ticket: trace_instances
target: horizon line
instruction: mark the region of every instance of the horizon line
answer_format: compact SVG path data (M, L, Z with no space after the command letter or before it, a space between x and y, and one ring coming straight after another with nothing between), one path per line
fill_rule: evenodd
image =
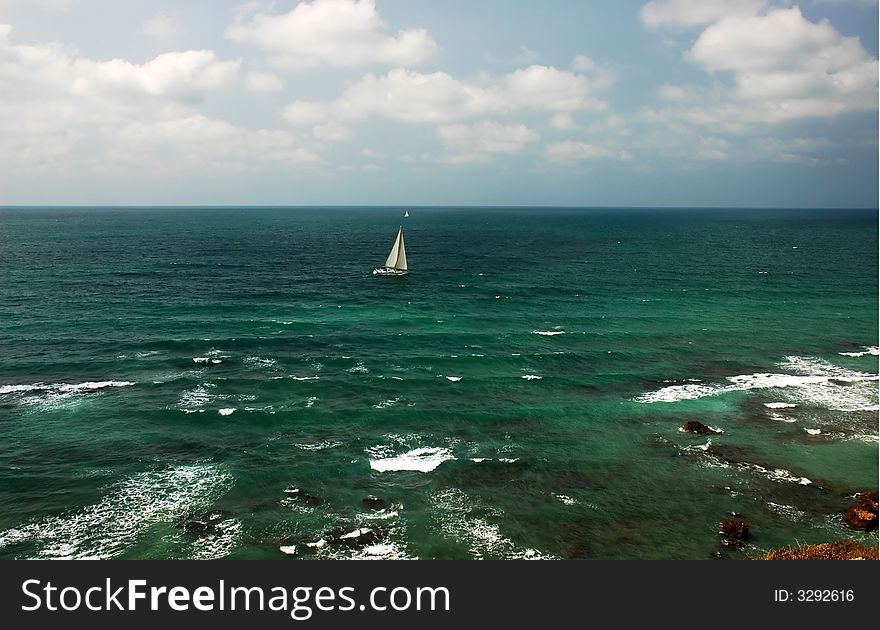
M192 204L180 203L152 204L103 203L95 204L51 204L29 203L27 204L0 204L0 209L31 209L35 208L52 209L108 208L133 209L162 209L187 208L210 209L258 208L289 209L365 209L384 208L461 209L597 209L624 210L632 209L681 210L687 209L696 210L869 210L880 211L880 204L873 206L798 206L792 205L778 206L768 205L764 206L752 205L745 206L676 205L608 205L536 204L479 204L475 205L463 204L204 204L200 203Z

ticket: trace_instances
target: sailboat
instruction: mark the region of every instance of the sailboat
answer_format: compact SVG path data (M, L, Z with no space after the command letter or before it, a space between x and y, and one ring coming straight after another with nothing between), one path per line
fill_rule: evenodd
M373 270L373 275L395 276L406 275L408 271L404 242L403 231L401 226L384 266Z
M404 218L408 218L409 216L408 210L405 210Z

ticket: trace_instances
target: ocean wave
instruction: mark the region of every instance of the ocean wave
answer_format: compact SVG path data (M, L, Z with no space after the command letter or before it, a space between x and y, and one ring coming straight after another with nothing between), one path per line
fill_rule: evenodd
M772 402L768 403L764 403L764 406L771 409L795 408L797 405L792 403L778 402Z
M136 543L141 535L152 526L159 523L172 523L192 513L205 511L232 487L233 477L216 466L209 464L192 464L139 473L111 487L110 492L98 502L71 513L47 517L0 532L0 549L23 542L39 548L34 558L70 559L109 558L117 556ZM190 551L190 557L214 557L224 549L209 549L209 543L202 543L201 547L196 543Z
M453 382L458 382L462 380L462 377L450 376L446 376L445 378L450 381Z
M532 333L543 336L554 336L561 335L565 334L565 331L557 330L547 331L543 331L533 330Z
M245 365L252 368L277 368L277 360L269 358L265 358L253 356L247 356L242 359L242 361Z
M218 411L219 415L224 416L229 416L233 414L236 410L235 408L223 408Z
M184 411L191 412L199 410L211 402L214 397L209 390L217 386L212 383L203 383L190 390L184 391L180 396L178 400L178 408Z
M573 505L577 504L577 500L569 496L561 494L554 493L553 496L559 501L565 505Z
M75 394L88 393L108 388L127 387L135 385L135 382L127 381L107 380L109 381L91 381L82 383L70 384L63 383L53 384L38 383L26 385L12 385L0 386L0 395L20 393L25 393L41 391L54 392L65 394Z
M865 346L862 351L850 352L843 352L837 353L842 356L853 357L860 357L869 355L874 356L880 356L880 347L872 346Z
M39 383L24 385L12 385L0 386L0 396L9 396L22 395L17 401L22 407L38 407L44 409L59 408L78 403L86 396L102 392L108 389L121 388L134 386L135 382L125 381L107 380L109 381L92 381L81 383L63 383L51 384Z
M440 534L454 541L467 545L469 553L476 559L547 559L552 558L537 550L520 546L502 533L500 527L477 514L488 512L492 516L500 518L503 514L500 510L479 506L461 490L456 488L447 488L431 495L432 517L436 528Z
M445 461L455 460L456 458L449 449L440 447L422 447L407 452L400 455L375 459L371 459L369 463L372 470L379 472L404 471L414 471L426 473L431 472L441 465Z
M877 409L877 375L848 369L817 358L788 356L779 365L790 373L763 373L747 374L728 377L725 384L699 384L689 383L669 386L637 396L632 400L642 403L670 403L726 394L732 392L759 390L785 390L789 402L767 403L768 408L780 408L784 405L803 403L838 411L866 411Z
M396 404L400 401L400 397L394 397L396 398L388 399L384 400L372 406L377 409L382 409L394 406Z
M522 379L529 380L542 380L543 377L537 375L531 374L526 374L521 377Z
M302 450L311 451L318 451L341 446L344 442L336 440L326 440L321 442L309 443L295 443L294 446Z

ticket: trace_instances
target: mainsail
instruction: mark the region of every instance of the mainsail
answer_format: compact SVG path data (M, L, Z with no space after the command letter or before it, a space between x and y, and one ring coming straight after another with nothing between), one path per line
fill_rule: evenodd
M401 226L390 253L385 263L385 267L403 270L408 270L404 242L404 238Z

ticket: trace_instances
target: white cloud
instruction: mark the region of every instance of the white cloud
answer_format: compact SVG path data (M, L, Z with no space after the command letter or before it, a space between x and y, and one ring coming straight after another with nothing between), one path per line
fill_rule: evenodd
M304 101L296 101L285 108L283 116L290 122L294 124L305 125L310 125L328 120L331 114L331 108L330 104L318 102Z
M67 10L79 1L77 0L0 0L0 8L26 5L30 7L36 7L44 9L57 10Z
M354 120L374 114L401 121L416 123L446 123L480 116L515 112L528 109L558 112L568 112L586 109L604 109L607 105L594 94L608 84L606 78L599 79L546 66L534 65L497 78L485 77L478 82L464 82L442 71L426 74L401 68L393 69L383 75L366 75L349 87L336 102L321 104L296 102L287 109L286 117L293 122L311 122L331 117L346 120Z
M533 65L525 69L519 69L506 76L503 81L503 90L506 96L522 106L561 111L570 111L582 109L604 109L606 104L592 96L591 80L584 75L559 70L553 67Z
M141 29L144 34L159 39L170 39L181 36L186 30L183 26L175 21L164 13L160 13L144 21Z
M632 155L627 151L571 140L547 145L546 150L546 156L549 161L560 163L571 163L586 160L602 158L624 161L632 160Z
M314 127L312 131L314 136L319 139L332 142L339 142L347 140L352 136L351 130L346 126L333 120L323 124L319 124Z
M80 58L73 60L70 89L73 93L82 94L116 88L122 88L153 95L188 95L225 86L237 79L240 61L219 61L214 52L206 50L191 50L164 53L143 64L135 64L123 59L100 62Z
M135 167L136 172L208 167L237 168L279 160L306 162L319 159L296 135L283 131L241 128L229 122L206 116L192 106L203 93L231 84L238 76L238 61L221 61L212 51L186 51L166 53L140 65L120 58L107 61L89 59L57 44L19 45L10 39L11 28L0 26L0 157L0 180L17 172L30 174L50 168L53 172L105 172L122 164Z
M564 130L571 130L577 128L578 126L569 112L561 112L553 115L550 121L550 126L555 129Z
M767 4L767 0L653 0L642 7L640 14L642 22L652 28L668 25L687 26L695 26L708 24L729 16L746 15L754 15L761 11Z
M246 81L247 89L254 92L272 92L281 91L283 87L281 79L276 75L270 72L252 71L247 74Z
M573 70L580 71L585 71L593 69L595 66L595 62L587 56L581 54L577 54L574 58L571 66Z
M487 113L504 111L511 108L497 88L469 84L458 80L443 72L425 74L403 69L394 69L381 76L368 74L347 89L341 99L335 104L335 108L342 116L354 118L374 113L393 119L409 122L446 122Z
M656 122L683 122L729 133L748 132L754 124L772 124L807 118L826 118L853 111L870 111L877 108L878 62L864 48L858 38L842 36L827 20L811 23L796 6L789 8L776 8L759 15L735 15L726 17L706 26L685 56L720 79L713 89L700 91L682 86L662 86L659 91L660 97L679 106L647 110L644 116ZM733 84L729 87L722 81L731 76Z
M373 64L386 64L408 66L423 63L437 52L438 46L423 28L413 28L399 31L396 35L385 35L386 26L376 10L375 0L314 0L310 2L302 2L286 14L272 15L261 13L252 16L249 22L239 20L227 29L225 36L237 42L254 44L270 53L272 62L279 67L292 68L313 67L322 65L352 67Z
M667 85L660 86L657 90L657 94L662 100L670 102L676 102L680 103L689 100L690 92L685 86Z
M492 121L482 121L472 125L465 125L461 124L441 126L437 131L438 137L447 145L457 150L469 153L515 153L521 151L527 144L535 142L540 139L539 133L522 124L506 125Z

